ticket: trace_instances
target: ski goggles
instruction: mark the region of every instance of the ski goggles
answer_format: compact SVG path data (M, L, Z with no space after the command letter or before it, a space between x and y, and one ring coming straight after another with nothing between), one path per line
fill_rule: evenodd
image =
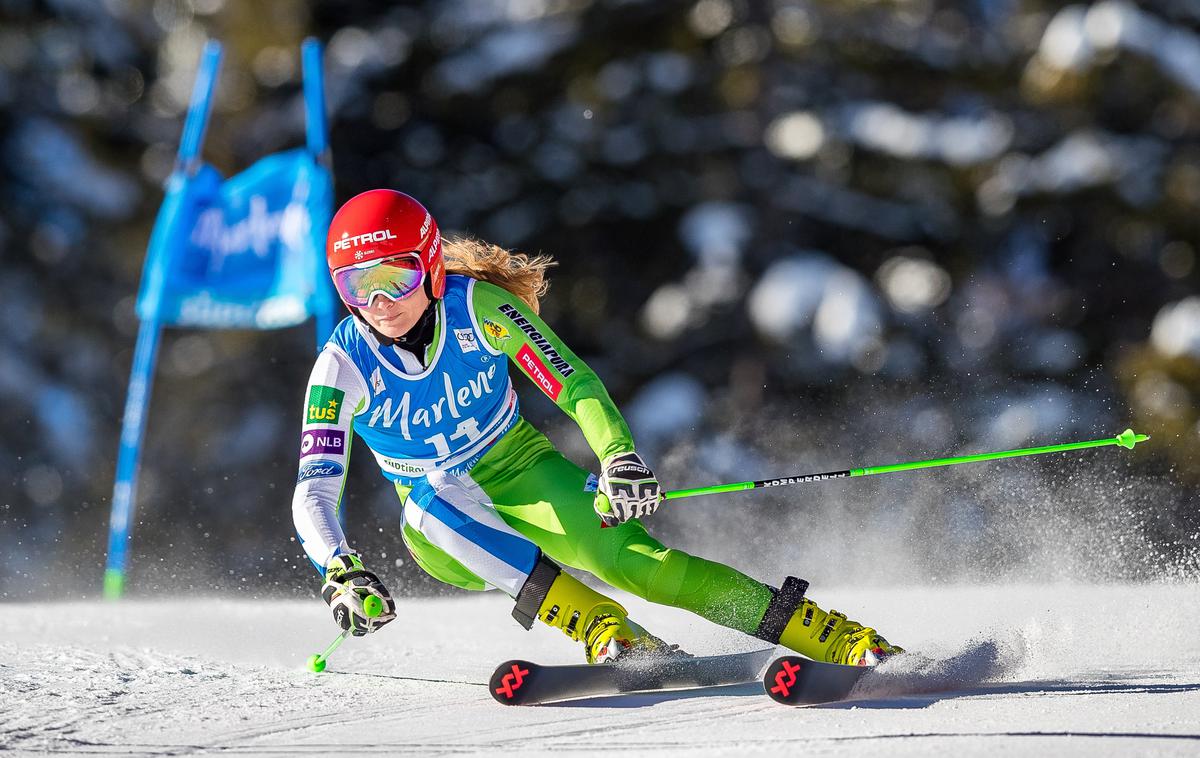
M424 277L424 270L418 254L414 252L388 258L348 266L335 270L332 275L335 286L341 297L349 306L361 308L368 307L374 296L379 294L394 301L406 298L421 287Z

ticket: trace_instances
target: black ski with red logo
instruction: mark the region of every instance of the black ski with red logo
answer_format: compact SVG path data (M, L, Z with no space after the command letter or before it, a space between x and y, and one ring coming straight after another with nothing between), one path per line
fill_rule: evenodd
M744 683L758 680L763 669L776 653L773 648L753 652L715 656L660 659L647 658L596 665L541 665L521 660L510 660L497 667L489 682L489 689L494 699L505 705L531 705L564 700L613 695L630 692L694 688Z
M799 656L783 656L773 661L764 672L762 679L765 692L775 701L791 705L804 705L831 702L845 699L851 692L858 681L871 668L813 661Z

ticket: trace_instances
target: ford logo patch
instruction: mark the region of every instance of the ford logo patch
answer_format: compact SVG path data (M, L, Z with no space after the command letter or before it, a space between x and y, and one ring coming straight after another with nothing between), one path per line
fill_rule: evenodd
M341 476L344 470L342 465L333 461L319 460L304 464L300 467L297 482L298 483L314 478L331 477Z

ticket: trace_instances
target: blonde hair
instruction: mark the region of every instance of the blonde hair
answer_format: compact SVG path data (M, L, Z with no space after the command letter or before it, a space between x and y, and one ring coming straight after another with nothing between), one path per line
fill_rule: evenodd
M443 239L443 253L447 274L462 274L503 288L529 305L536 314L540 312L540 299L549 290L549 283L546 279L546 270L556 264L551 257L544 255L533 256L510 251L497 245L470 238L455 237Z

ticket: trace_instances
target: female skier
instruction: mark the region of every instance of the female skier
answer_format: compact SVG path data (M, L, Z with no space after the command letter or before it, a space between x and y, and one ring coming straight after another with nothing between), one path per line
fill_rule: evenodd
M673 649L629 619L623 606L560 569L567 565L650 601L687 609L705 618L821 661L870 666L899 650L871 628L819 607L804 595L808 583L789 576L778 590L721 564L666 547L650 536L638 518L652 514L661 501L660 483L636 451L627 426L599 379L537 316L549 258L531 258L472 240L443 240L433 216L412 197L383 188L354 196L334 217L327 238L327 262L338 293L352 314L341 322L318 357L309 381L292 515L304 550L324 577L321 593L341 628L361 637L395 619L395 603L377 576L366 569L345 538L337 516L354 431L367 445L403 503L402 537L417 564L438 580L471 590L499 588L515 600L513 615L527 630L536 618L582 644L588 663L608 662L625 655L666 654ZM509 360L578 425L601 465L599 478L572 463L521 416L509 375ZM369 594L383 600L384 614L368 619L362 603Z

